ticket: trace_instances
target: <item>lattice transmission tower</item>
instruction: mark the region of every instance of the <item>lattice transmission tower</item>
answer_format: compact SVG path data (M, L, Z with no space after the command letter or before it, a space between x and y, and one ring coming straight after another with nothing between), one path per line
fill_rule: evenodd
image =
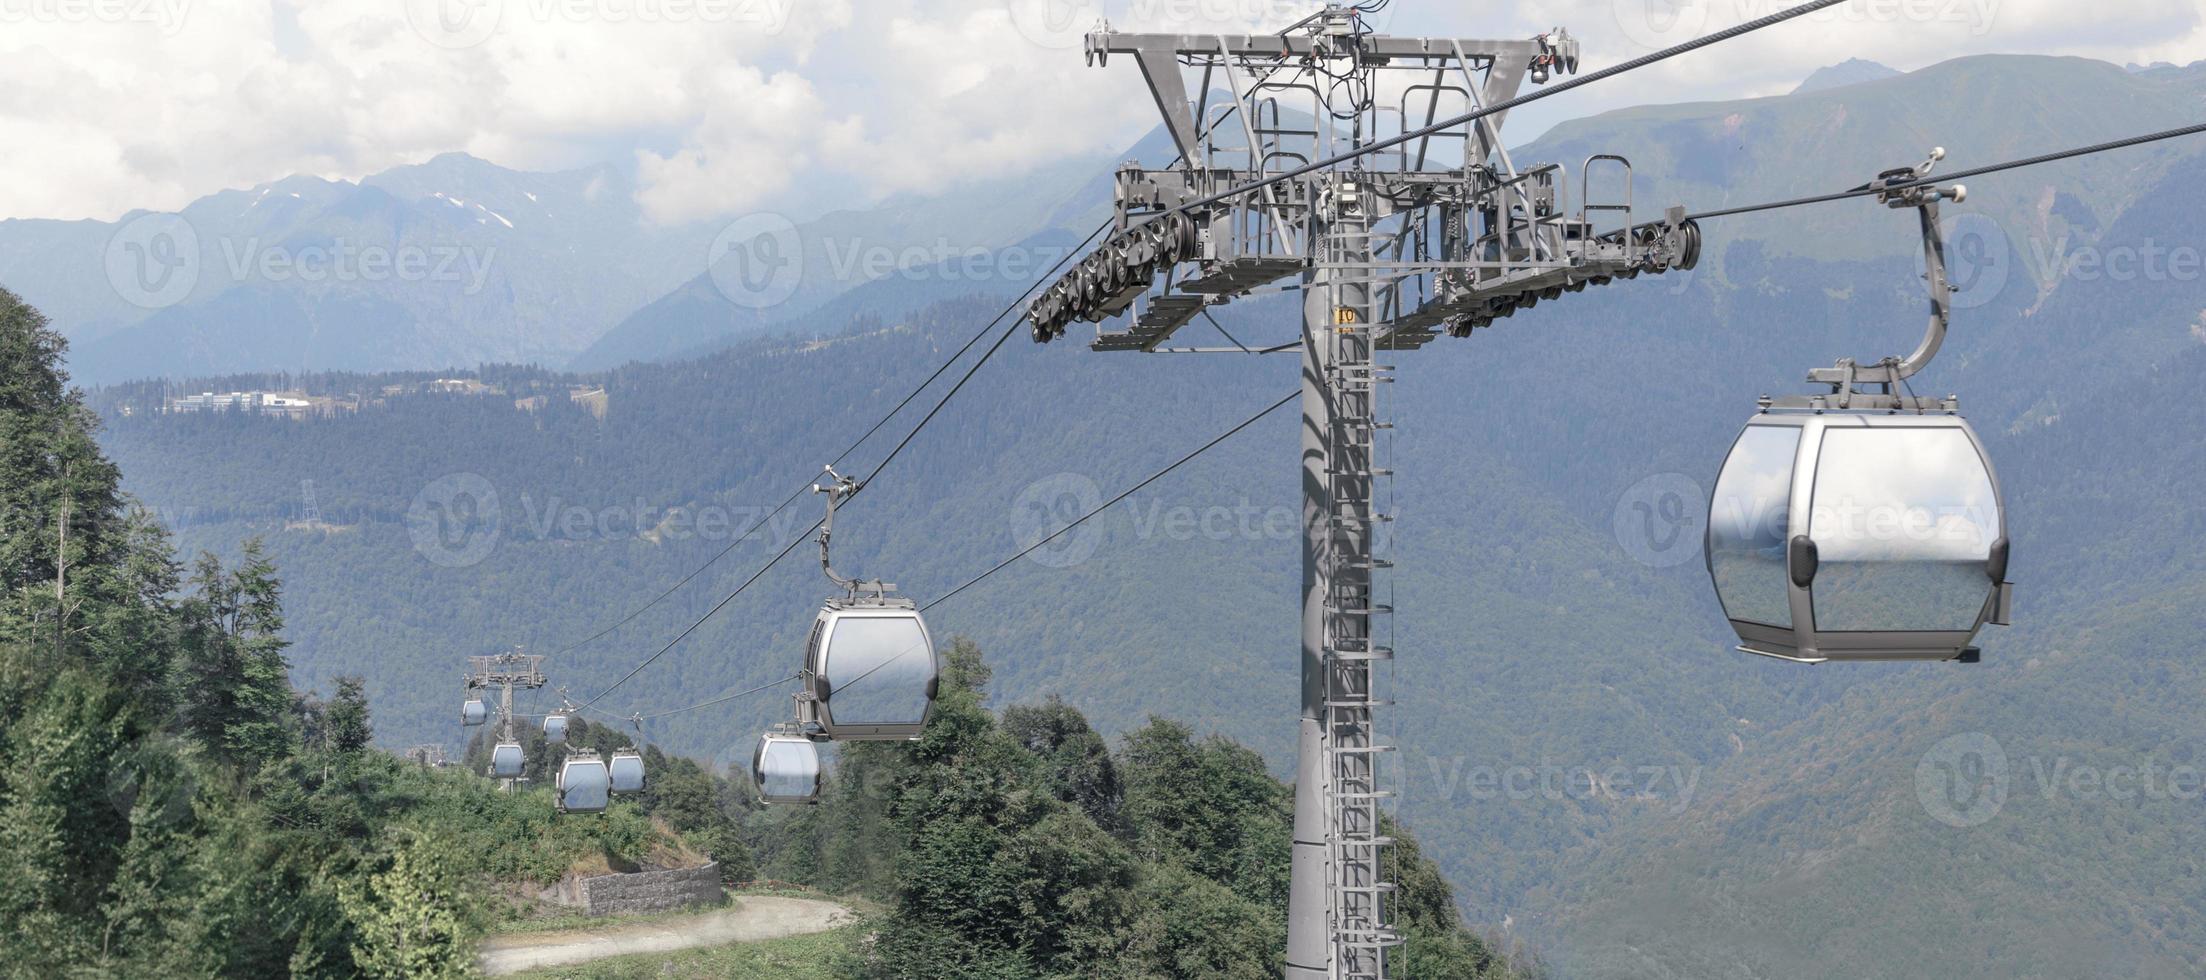
M1026 314L1037 341L1052 341L1077 319L1124 328L1097 330L1093 350L1148 352L1301 352L1303 541L1301 684L1287 977L1384 978L1401 935L1393 925L1388 839L1380 817L1393 792L1383 784L1375 667L1393 657L1375 576L1390 566L1376 551L1389 515L1373 491L1384 482L1382 389L1392 379L1378 352L1419 348L1443 332L1457 336L1587 286L1695 264L1700 235L1679 207L1643 223L1632 215L1630 162L1611 153L1588 157L1579 167L1576 202L1562 164L1517 167L1499 137L1504 113L1494 113L1384 146L1374 146L1513 99L1523 83L1577 70L1578 46L1562 29L1521 40L1392 37L1369 31L1353 7L1332 6L1277 33L1213 36L1124 33L1103 26L1085 38L1090 65L1128 56L1139 66L1179 158L1160 170L1128 162L1117 171L1112 237L1034 299ZM1177 331L1236 297L1299 290L1303 296L1300 339L1261 347L1166 347Z

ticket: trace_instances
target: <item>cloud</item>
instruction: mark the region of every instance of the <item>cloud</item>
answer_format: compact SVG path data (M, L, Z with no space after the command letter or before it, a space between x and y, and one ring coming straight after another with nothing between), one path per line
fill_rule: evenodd
M458 149L518 168L559 169L623 156L635 160L645 212L662 221L715 217L768 204L794 211L866 203L897 193L977 181L1121 149L1154 124L1154 111L1132 65L1083 66L1078 36L1104 14L1120 29L1166 29L1199 35L1275 27L1318 5L1293 0L203 0L114 5L16 0L0 4L0 140L37 152L0 155L0 217L113 218L132 208L174 209L203 194L301 173L350 179ZM1853 0L1840 10L1648 69L1634 85L1595 86L1516 116L1513 143L1558 119L1627 103L1782 93L1815 68L1858 56L1909 69L1959 55L1994 51L2074 54L2116 61L2188 61L2206 55L2206 15L2193 0ZM1583 40L1588 70L1777 8L1771 0L1525 0L1505 7L1397 6L1378 27L1398 32L1520 37L1560 23Z

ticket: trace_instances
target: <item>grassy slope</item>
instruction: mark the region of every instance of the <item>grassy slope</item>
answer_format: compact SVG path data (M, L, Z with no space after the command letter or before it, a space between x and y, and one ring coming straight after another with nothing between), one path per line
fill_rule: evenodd
M751 943L742 943L663 954L643 954L609 958L586 964L513 974L523 980L717 980L738 976L750 980L827 980L840 975L834 967L839 959L848 955L864 937L867 927L861 924L827 932Z

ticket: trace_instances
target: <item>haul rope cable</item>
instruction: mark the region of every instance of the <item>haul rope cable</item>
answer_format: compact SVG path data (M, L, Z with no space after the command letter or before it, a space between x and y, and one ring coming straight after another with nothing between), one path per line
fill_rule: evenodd
M794 537L776 555L659 650L638 664L619 680L590 699L584 706L593 705L663 656L753 584L821 526L823 519L814 521L803 533ZM860 490L900 455L913 440L999 351L1023 321L1014 317L996 340L965 372L908 433L875 465L865 481L859 483ZM989 324L989 328L1002 321L1021 305L1022 300L1039 288L1049 273L1045 273L1010 303ZM1083 246L1100 234L1107 222L1088 237ZM1074 248L1059 261L1060 266L1079 250Z
M922 613L955 596L1013 563L1167 475L1300 396L1297 391L1270 405L1111 498L993 566L920 607ZM797 677L790 675L763 686L703 703L642 716L649 719L714 705L778 686ZM884 661L842 685L845 690L903 655L899 654Z
M589 644L619 629L684 587L697 576L726 556L811 488L808 479L771 511L733 539L728 546L653 598L618 621L590 636L558 650L553 656L559 656ZM1015 301L978 331L885 415L833 459L830 465L840 463L882 428L960 359L994 326L1017 309L1019 304ZM1110 224L1105 221L1038 278L1037 282L1055 274L1069 259L1095 240ZM1032 286L1018 297L1023 300Z
M1340 153L1259 178L1155 213L1160 216L1215 204L1267 186L1326 169L1368 154L1439 133L1468 123L1736 37L1841 3L1847 0L1810 0L1795 6L1581 76L1574 77L1528 94L1522 95L1347 150Z

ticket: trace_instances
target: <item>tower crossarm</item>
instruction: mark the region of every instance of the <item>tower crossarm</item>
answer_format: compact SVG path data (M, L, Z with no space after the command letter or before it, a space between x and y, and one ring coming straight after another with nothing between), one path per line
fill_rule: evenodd
M1443 122L1513 100L1527 78L1536 83L1577 68L1578 42L1559 28L1531 38L1510 40L1397 37L1372 32L1353 8L1335 5L1277 33L1229 35L1123 33L1105 28L1086 37L1090 65L1126 56L1139 66L1179 159L1163 169L1128 162L1116 172L1112 235L1032 299L1026 315L1035 340L1055 340L1076 320L1098 323L1130 316L1127 329L1098 331L1097 350L1153 351L1208 309L1305 274L1324 261L1312 244L1315 205L1338 180L1351 179L1366 192L1372 255L1340 273L1372 281L1373 341L1379 349L1415 348L1444 332L1459 336L1538 303L1621 278L1694 266L1699 252L1699 230L1675 208L1661 222L1633 222L1630 161L1609 153L1585 158L1574 173L1558 162L1519 170L1499 141L1500 112L1449 125ZM1413 131L1418 137L1309 173L1309 163Z

